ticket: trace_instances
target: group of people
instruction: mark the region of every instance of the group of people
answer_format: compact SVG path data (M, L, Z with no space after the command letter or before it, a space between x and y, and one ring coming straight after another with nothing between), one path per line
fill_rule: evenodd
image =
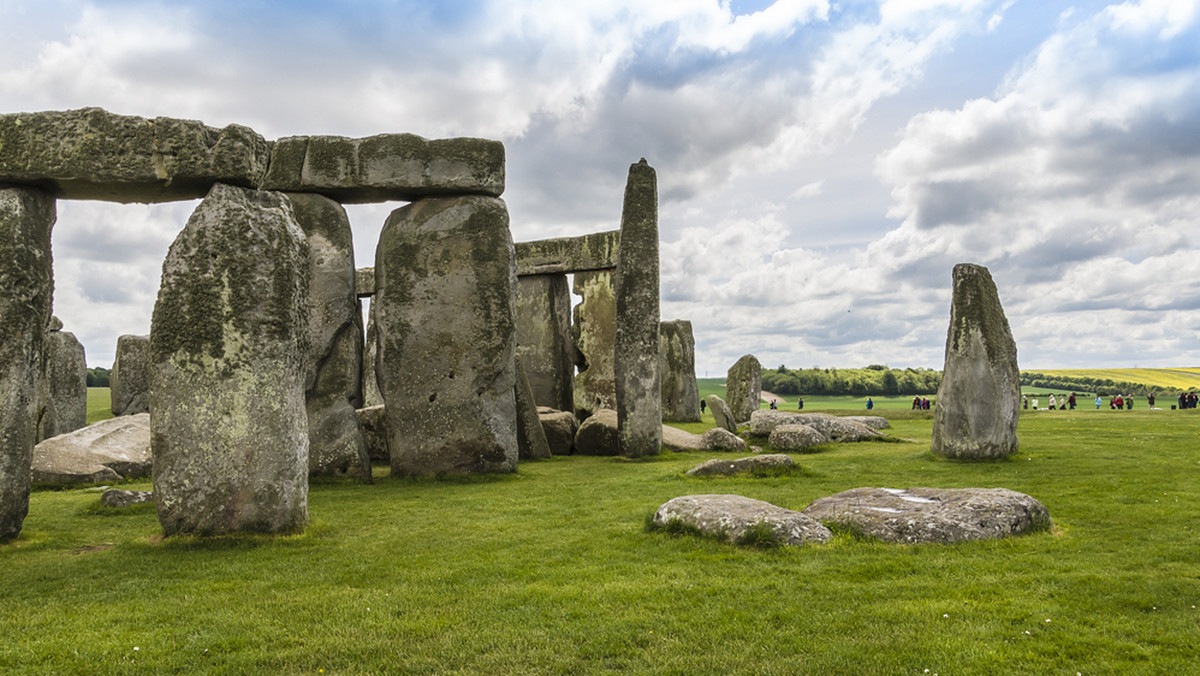
M1075 410L1077 405L1076 393L1072 393L1067 397L1057 397L1053 394L1049 395L1049 401L1048 410ZM1028 396L1022 395L1022 407L1029 410L1031 403L1034 410L1039 410L1039 399L1035 396L1031 401Z
M1195 392L1189 392L1185 393L1181 393L1178 398L1178 409L1193 409L1197 407L1197 403L1200 398Z
M915 396L911 405L912 410L929 410L931 405L929 398L923 398L919 396Z

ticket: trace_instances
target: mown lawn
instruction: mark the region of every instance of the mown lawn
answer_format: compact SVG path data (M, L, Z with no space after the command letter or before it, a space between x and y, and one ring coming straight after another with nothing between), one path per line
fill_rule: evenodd
M688 479L682 471L717 454L669 454L647 461L578 457L523 464L515 476L459 481L392 480L378 467L375 486L326 481L310 487L311 526L301 535L162 539L152 507L104 511L94 490L36 491L22 537L0 548L0 673L668 673L825 674L1190 673L1195 670L1200 622L1200 412L1114 410L1023 413L1020 455L1002 463L965 463L937 460L928 453L929 418L897 410L892 433L914 442L846 445L796 458L805 472L785 478ZM857 486L1005 487L1031 494L1049 507L1054 531L1001 541L955 545L888 546L841 536L830 544L788 549L745 549L698 538L644 532L644 517L665 500L689 493L737 493L799 510L816 498Z

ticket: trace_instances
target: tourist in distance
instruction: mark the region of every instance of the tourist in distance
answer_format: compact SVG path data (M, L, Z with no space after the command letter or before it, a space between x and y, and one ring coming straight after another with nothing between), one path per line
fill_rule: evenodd
M801 410L804 408L804 402L802 397L801 397L799 398L798 399L798 409Z
M1069 410L1075 410L1077 402L1076 395L1073 391L1068 398Z
M1125 406L1126 410L1132 410L1133 406L1133 396L1132 394L1125 398Z
M1102 404L1102 399L1098 394L1095 399L1095 405L1097 410L1099 410Z
M778 406L777 405L777 400L773 399L772 399L769 404L769 409L773 410L777 410Z
M873 401L869 396L866 403L866 409L868 410L872 410L873 408Z
M706 402L703 398L701 398L699 403L700 405L700 409L702 416L705 412L707 407Z
M1056 410L1057 406L1056 399L1055 395L1052 393L1049 397L1049 410Z

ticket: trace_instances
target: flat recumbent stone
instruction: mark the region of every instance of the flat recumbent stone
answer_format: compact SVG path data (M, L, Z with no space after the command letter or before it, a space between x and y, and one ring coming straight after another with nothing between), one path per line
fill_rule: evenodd
M664 527L675 520L696 528L703 534L736 543L750 528L759 524L767 525L783 545L796 545L828 541L833 535L827 528L803 513L786 509L761 501L737 495L719 494L704 494L677 497L661 505L654 514L653 525Z

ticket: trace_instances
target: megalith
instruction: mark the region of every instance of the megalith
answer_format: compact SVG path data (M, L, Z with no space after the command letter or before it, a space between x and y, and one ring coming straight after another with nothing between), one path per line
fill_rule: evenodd
M993 459L1006 457L1018 451L1017 427L1020 401L1020 388L1016 346L1000 302L996 287L986 267L960 263L953 268L953 293L943 376L937 395L932 434L932 452L943 457L961 459Z
M150 379L149 356L150 335L127 335L118 336L114 365L110 377L110 391L111 409L114 416L131 415L149 412L149 383Z
M514 383L514 394L517 413L516 417L519 455L519 460L547 459L551 457L549 443L539 417L538 411L528 379L519 358L515 363L516 375Z
M423 199L391 212L383 228L375 255L376 294L371 302L377 329L376 373L384 403L393 475L435 475L514 471L518 457L514 390L516 277L514 252L505 202L489 196Z
M311 352L306 381L306 407L309 431L309 475L348 476L369 482L371 478L370 462L356 411L362 404L362 368L363 328L356 288L352 231L344 208L335 201L317 194L289 193L288 197L297 222L305 233L310 252L309 258L308 329Z
M150 339L151 386L150 395L154 496L160 522L166 534L215 534L239 531L281 532L299 529L307 520L308 460L309 444L304 392L310 359L308 294L310 269L308 244L286 196L217 184L202 201L168 251L152 319Z
M716 395L708 395L706 398L707 405L709 410L713 416L716 426L736 434L738 425L727 403Z
M48 192L32 188L0 188L0 541L16 537L20 532L29 504L32 452L36 439L35 409L40 371L44 358L46 328L50 320L53 288L50 235L56 216L56 202Z
M749 421L753 413L760 409L762 372L761 363L752 355L744 355L727 371L726 390L726 400L736 423L740 424Z
M579 369L574 382L574 412L582 420L602 408L616 410L616 395L613 366L616 314L616 307L613 274L608 270L576 272L573 278L573 290L582 300L574 307L572 332L576 348L576 357Z
M62 331L60 326L49 331L46 337L46 388L49 398L48 407L53 410L42 418L47 423L39 430L38 441L76 430L86 426L87 392L87 371L85 349L73 333Z
M614 347L614 372L621 454L630 458L658 454L662 445L662 397L659 367L659 260L657 183L655 170L643 159L630 166L623 204L620 240L617 255L617 275L615 280L616 320Z
M571 300L566 274L522 276L518 278L518 287L516 313L517 321L517 354L525 370L536 404L562 410L572 410L574 399L574 349L571 333Z
M362 379L363 407L383 406L383 399L379 389L376 371L377 335L375 320L375 309L376 305L372 297L367 312L367 322L363 352Z
M685 319L660 323L660 368L663 421L699 422L701 418L698 387L695 372L694 341L691 323Z

